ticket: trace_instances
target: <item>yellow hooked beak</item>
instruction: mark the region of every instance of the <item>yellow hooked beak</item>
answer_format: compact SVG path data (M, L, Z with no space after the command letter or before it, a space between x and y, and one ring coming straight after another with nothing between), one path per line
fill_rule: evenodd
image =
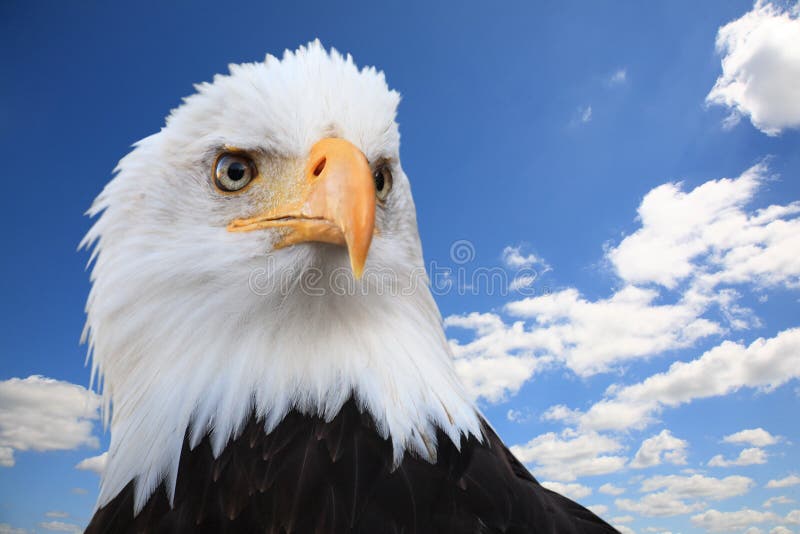
M361 278L374 231L376 200L376 192L371 170L364 154L350 142L335 138L327 138L319 141L312 148L305 166L304 173L294 198L254 217L230 221L227 230L233 232L243 232L268 228L282 228L286 230L275 248L281 248L304 242L323 242L347 246L352 270L356 279Z

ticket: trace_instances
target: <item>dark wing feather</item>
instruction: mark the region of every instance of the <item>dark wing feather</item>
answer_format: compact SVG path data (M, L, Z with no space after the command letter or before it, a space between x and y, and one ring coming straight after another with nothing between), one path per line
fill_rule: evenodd
M173 506L169 506L163 486L159 487L139 514L133 517L133 484L129 484L114 500L96 512L86 533L129 533L331 533L348 532L371 533L612 533L617 531L583 507L541 486L484 422L484 441L465 437L457 448L442 431L438 433L437 461L433 464L407 454L400 466L393 468L391 443L377 434L373 421L351 399L331 422L292 411L269 435L263 431L263 422L252 418L237 438L231 441L220 456L214 459L207 435L193 451L186 440L181 457Z

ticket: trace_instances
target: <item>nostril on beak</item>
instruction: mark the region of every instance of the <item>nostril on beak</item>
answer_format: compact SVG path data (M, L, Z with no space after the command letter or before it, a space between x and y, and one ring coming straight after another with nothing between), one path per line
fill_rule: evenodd
M313 172L313 175L318 177L323 171L326 164L326 158L322 157L318 163L316 165Z

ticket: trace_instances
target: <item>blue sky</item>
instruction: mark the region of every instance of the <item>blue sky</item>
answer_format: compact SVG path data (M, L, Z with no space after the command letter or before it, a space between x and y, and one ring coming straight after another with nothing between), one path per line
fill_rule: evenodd
M7 187L1 198L6 261L1 262L0 370L0 531L68 531L89 521L99 476L75 465L106 450L108 439L96 418L78 416L68 408L84 397L89 375L79 341L88 286L87 254L75 249L91 222L83 214L131 143L159 129L166 114L198 83L227 70L227 63L261 60L319 37L324 44L352 54L359 64L379 66L403 97L399 114L403 166L412 181L426 259L470 276L480 267L501 267L512 277L522 267L539 273L522 291L453 290L437 297L462 374L488 418L539 479L591 506L626 532L800 531L800 428L794 415L800 403L798 320L800 201L800 68L798 6L724 2L563 2L439 5L421 3L280 5L193 2L119 4L3 3L0 7L0 56L5 74L0 89L0 136ZM466 239L475 257L461 265L451 258L452 243ZM30 440L14 432L38 416L43 421ZM729 48L716 48L719 28L726 27Z

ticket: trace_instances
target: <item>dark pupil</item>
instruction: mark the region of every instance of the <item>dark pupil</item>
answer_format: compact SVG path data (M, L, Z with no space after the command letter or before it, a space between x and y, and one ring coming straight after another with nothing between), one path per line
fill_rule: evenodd
M229 179L233 181L238 181L244 178L246 171L246 167L243 163L239 162L232 162L229 166L227 172Z
M374 179L377 192L378 191L382 191L385 185L385 179L382 171L380 170L379 170L374 173Z

